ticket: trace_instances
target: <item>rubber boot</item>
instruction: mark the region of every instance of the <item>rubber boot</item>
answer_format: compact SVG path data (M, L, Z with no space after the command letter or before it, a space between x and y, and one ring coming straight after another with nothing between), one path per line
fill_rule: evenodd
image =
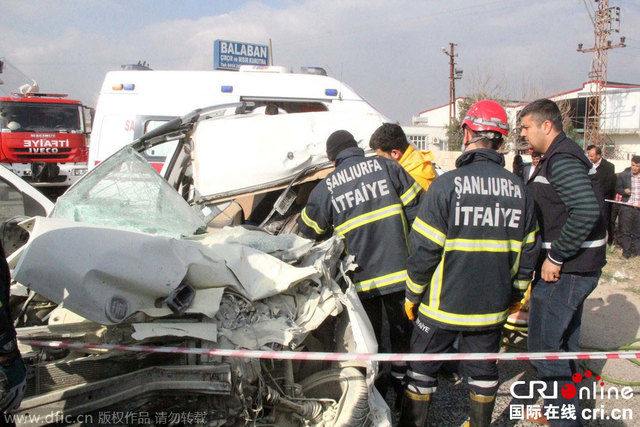
M494 409L496 395L481 395L470 392L470 412L469 427L488 427L491 425L493 409Z
M419 427L423 427L427 426L428 413L430 401L432 394L417 394L405 389L403 395L400 416L399 426Z

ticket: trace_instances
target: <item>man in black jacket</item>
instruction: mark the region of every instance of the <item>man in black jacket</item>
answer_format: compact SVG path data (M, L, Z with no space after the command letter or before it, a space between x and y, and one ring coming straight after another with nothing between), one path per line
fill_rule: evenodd
M527 163L523 166L522 171L522 177L525 183L526 183L532 175L540 160L542 155L541 153L532 150L531 155L532 163Z
M497 152L508 132L506 111L495 101L483 100L472 105L463 122L465 151L456 162L456 170L448 172L434 180L425 196L410 233L411 255L408 261L405 310L408 318L415 321L411 343L411 353L446 353L460 339L461 352L493 353L500 351L502 327L509 313L520 309L519 303L532 277L539 248L534 206L522 180L504 168L504 156ZM431 395L436 391L439 362L411 362L406 375L400 425L405 426L426 426ZM463 361L470 390L470 426L490 426L498 384L498 372L496 361Z
M590 175L593 166L582 149L563 132L562 116L558 107L552 100L540 99L525 106L520 114L521 134L532 149L541 152L543 156L528 184L535 198L536 209L541 231L542 247L531 292L528 334L528 344L530 352L580 352L579 342L580 328L584 301L597 285L602 269L606 262L606 232L600 205ZM572 360L541 360L532 362L541 379L547 383L548 396L557 390L557 398L546 399L543 413L552 414L551 425L581 425L581 414L578 398L566 398L559 392L564 387L573 384L572 375L578 371L578 364ZM573 410L573 418L561 417L552 409L564 406Z
M595 167L596 171L594 178L597 183L599 188L602 193L600 197L604 199L614 200L616 192L616 182L617 178L614 165L602 157L602 152L601 148L594 145L589 145L586 150L589 159ZM614 241L614 234L615 224L611 217L611 209L612 207L610 202L604 202L603 207L604 220L607 227L607 244L612 245Z

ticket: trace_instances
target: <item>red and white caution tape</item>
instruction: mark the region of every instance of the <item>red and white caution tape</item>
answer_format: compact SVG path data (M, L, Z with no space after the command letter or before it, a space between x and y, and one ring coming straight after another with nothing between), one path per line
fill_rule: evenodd
M404 353L342 353L320 352L279 351L243 350L211 349L183 347L100 344L53 341L44 341L20 339L21 343L29 346L108 351L124 351L150 353L192 354L212 356L262 359L293 360L344 361L367 361L390 362L423 361L476 360L557 360L578 359L582 360L597 359L640 359L640 353L631 351L599 352L555 352L533 353L454 353L432 354Z
M635 205L628 202L626 202L615 200L609 199L605 199L606 202L609 202L624 205L637 208L640 208L640 205Z

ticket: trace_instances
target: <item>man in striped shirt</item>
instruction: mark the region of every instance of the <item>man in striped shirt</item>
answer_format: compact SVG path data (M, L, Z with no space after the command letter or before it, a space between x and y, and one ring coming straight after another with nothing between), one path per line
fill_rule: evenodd
M630 204L621 206L619 213L619 218L621 229L621 244L623 248L623 257L626 259L640 255L640 156L634 155L631 160L631 167L622 172L617 180L616 191L622 195L622 201Z
M584 301L595 288L605 263L606 233L600 202L596 196L590 175L592 164L579 146L565 135L562 126L562 117L558 107L552 100L540 99L526 105L520 114L521 134L533 150L543 153L540 163L527 183L534 196L539 223L541 227L542 246L531 295L528 339L529 351L536 352L579 351L579 335ZM542 380L546 382L551 394L556 389L558 399L546 399L543 414L557 414L563 405L574 405L576 419L558 419L548 416L551 425L581 425L580 412L577 398L565 399L560 392L564 385L572 383L571 376L579 369L575 360L532 361Z

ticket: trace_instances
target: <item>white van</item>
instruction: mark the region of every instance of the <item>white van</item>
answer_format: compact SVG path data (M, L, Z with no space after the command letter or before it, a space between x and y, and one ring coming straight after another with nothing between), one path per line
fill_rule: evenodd
M289 114L325 111L351 113L373 113L383 117L379 112L343 83L322 73L290 73L283 67L272 67L242 66L239 71L116 71L107 73L98 99L91 137L89 160L89 169L148 131L176 117L184 115L195 109L216 105L246 101L251 103L255 114ZM159 171L167 153L152 149L145 154Z

